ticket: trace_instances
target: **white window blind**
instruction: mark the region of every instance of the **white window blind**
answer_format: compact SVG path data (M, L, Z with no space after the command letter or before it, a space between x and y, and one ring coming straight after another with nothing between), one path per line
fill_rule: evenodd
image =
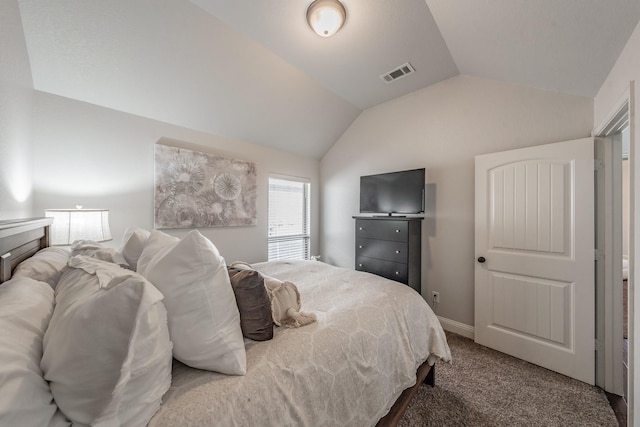
M293 178L269 177L269 223L268 246L268 260L295 259L305 260L309 259L310 247L309 182Z

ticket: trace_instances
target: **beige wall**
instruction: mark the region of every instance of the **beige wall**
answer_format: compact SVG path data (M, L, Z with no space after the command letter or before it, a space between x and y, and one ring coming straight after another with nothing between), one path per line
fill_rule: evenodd
M33 91L30 66L17 2L13 0L0 2L0 220L31 216L32 205L32 150L30 134L31 98Z
M111 227L115 240L109 244L117 248L125 228L130 225L153 228L153 145L160 140L166 143L234 158L256 162L258 171L257 225L253 227L236 227L200 230L218 246L226 260L264 261L267 256L267 180L269 172L310 178L312 187L311 218L312 253L319 253L319 161L171 125L33 90L29 61L17 0L0 1L0 126L0 220L44 215L44 208L64 208L82 204L85 208L104 207L111 209ZM174 231L178 236L184 232Z
M432 289L441 293L437 315L468 325L474 325L474 155L574 139L589 136L593 122L593 99L555 93L473 77L459 76L367 110L360 116L321 161L322 208L322 251L325 261L348 268L354 267L354 223L351 216L358 213L359 175L423 167L427 170L427 217L423 223L422 270L422 295L428 295Z
M319 245L318 241L319 161L289 154L276 150L224 138L41 92L35 92L33 135L35 151L34 204L34 215L42 216L45 208L68 208L80 204L87 208L109 208L111 228L115 240L110 244L116 248L125 229L130 224L153 229L154 157L154 146L159 140L167 144L257 163L258 173L257 226L201 229L202 233L213 241L227 261L243 260L249 262L265 261L267 256L267 230L268 176L270 172L309 178L311 182L312 253L317 253ZM187 231L170 231L171 234L182 235Z
M631 108L629 179L630 199L629 203L631 211L629 225L630 281L631 309L629 313L630 317L630 356L629 425L640 425L640 416L636 413L640 407L640 328L634 327L633 318L637 319L640 314L640 292L635 291L636 284L640 282L640 257L636 255L640 244L640 234L637 230L640 225L640 197L636 197L640 184L640 174L637 169L640 164L640 152L637 148L637 128L640 118L640 111L637 104L640 99L640 23L635 29L626 45L604 83L595 97L594 106L594 122L598 126L608 120L617 102L623 97L630 93L630 82L634 81L634 88L631 92L632 97Z

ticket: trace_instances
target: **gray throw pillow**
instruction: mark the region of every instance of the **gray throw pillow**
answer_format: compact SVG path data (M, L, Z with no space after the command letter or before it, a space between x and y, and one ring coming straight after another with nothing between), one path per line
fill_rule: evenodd
M227 267L231 283L235 296L240 315L240 319L242 332L245 337L257 341L265 341L273 338L273 323L270 300L265 286L263 277L256 270L242 270L231 267Z

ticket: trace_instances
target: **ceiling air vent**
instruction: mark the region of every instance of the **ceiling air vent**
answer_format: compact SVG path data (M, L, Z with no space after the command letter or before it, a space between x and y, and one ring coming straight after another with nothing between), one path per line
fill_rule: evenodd
M387 73L380 76L381 79L387 83L394 81L414 72L416 71L411 64L407 62L399 67Z

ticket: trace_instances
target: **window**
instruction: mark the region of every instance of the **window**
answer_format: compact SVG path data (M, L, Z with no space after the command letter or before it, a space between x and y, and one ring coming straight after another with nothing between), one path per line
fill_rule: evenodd
M304 260L309 259L310 247L310 230L309 197L310 185L308 180L282 177L269 177L269 207L268 260L295 259Z

